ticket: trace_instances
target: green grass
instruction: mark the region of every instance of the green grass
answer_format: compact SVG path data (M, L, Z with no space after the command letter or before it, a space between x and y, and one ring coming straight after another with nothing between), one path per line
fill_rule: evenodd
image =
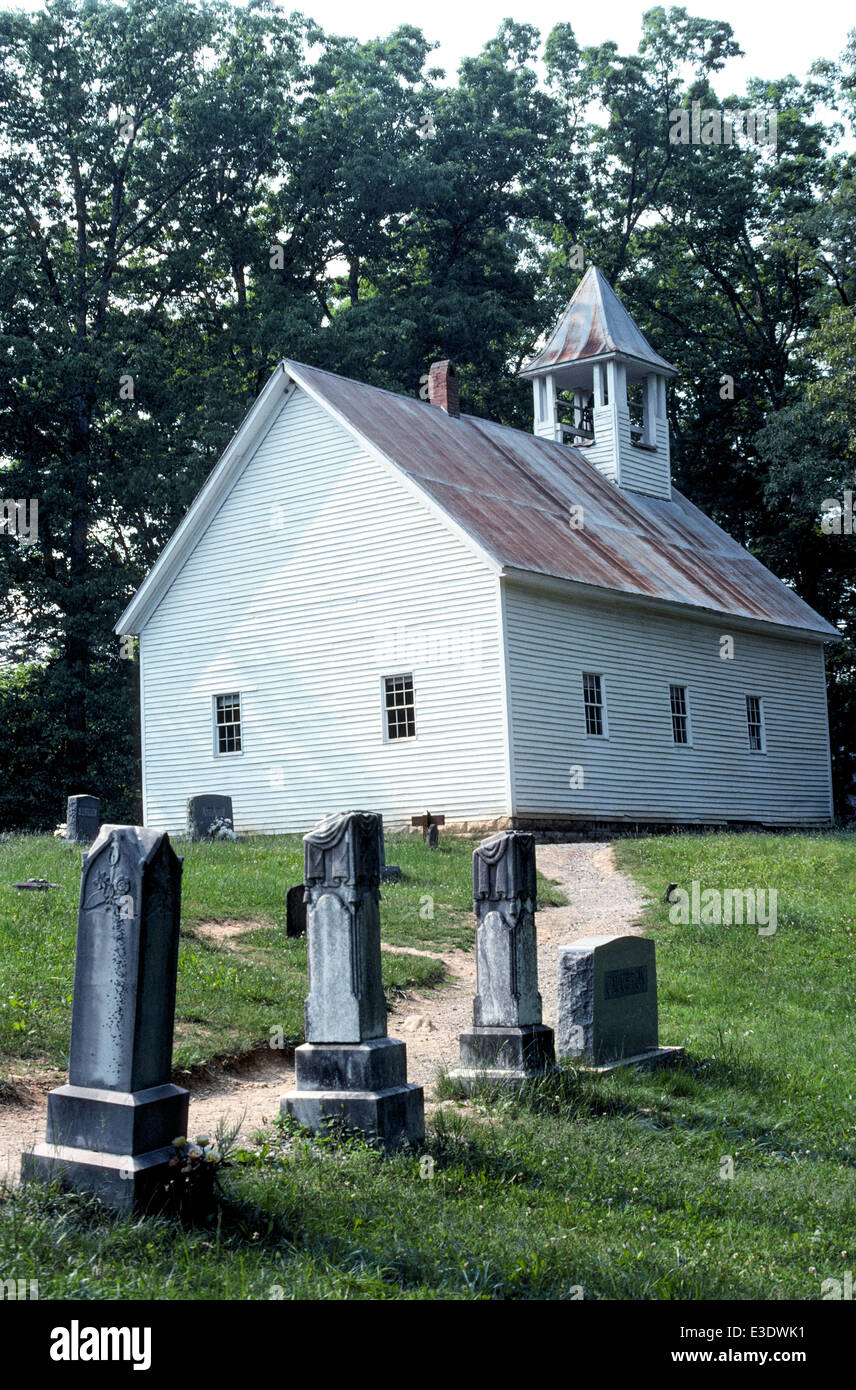
M471 1105L445 1101L419 1151L385 1158L365 1143L308 1143L275 1129L260 1150L244 1153L226 1174L219 1219L197 1226L164 1220L117 1221L90 1201L33 1188L8 1197L0 1208L0 1266L9 1278L39 1278L41 1298L570 1299L581 1293L588 1299L820 1299L822 1282L856 1268L856 1080L854 1069L856 839L845 835L668 837L620 843L618 857L659 899L667 882L706 887L777 887L778 931L766 938L750 927L679 926L669 922L669 907L654 901L648 923L657 940L662 1042L687 1044L685 1064L662 1072L589 1077L569 1069L511 1094L486 1092ZM433 1177L422 1177L426 1155L433 1160Z
M763 1114L800 1148L835 1133L849 1150L856 1139L856 1077L852 1063L856 1046L856 837L847 834L799 835L676 836L618 843L617 858L655 897L646 918L657 940L661 1042L681 1042L714 1073L730 1081L721 1083L720 1096L733 1120ZM675 881L689 893L694 879L701 888L774 888L778 896L776 933L764 936L752 925L673 925L662 897L667 884Z

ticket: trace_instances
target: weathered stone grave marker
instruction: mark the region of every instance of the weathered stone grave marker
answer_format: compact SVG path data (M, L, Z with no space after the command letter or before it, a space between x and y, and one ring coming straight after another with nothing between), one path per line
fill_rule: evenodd
M657 1065L683 1054L683 1047L659 1047L655 943L648 938L629 936L589 936L559 948L557 1051L560 1056L577 1059L587 1068L606 1071L623 1064Z
M380 859L377 816L371 813L351 812L328 817L304 837L309 971L309 992L306 1002L306 1041L295 1053L297 1090L282 1098L282 1110L316 1132L332 1119L381 1138L388 1147L424 1138L424 1103L422 1087L406 1083L406 1044L387 1037L387 1012L381 974L379 895Z
M427 810L424 816L412 816L411 825L422 827L423 837L423 842L433 848L439 845L439 826L445 825L445 815L434 816Z
M305 887L302 883L288 889L286 896L286 922L287 938L298 938L306 935L307 921L305 898Z
M474 1003L474 1028L460 1035L461 1068L449 1073L456 1080L466 1082L481 1078L519 1080L547 1070L554 1065L553 1030L542 1024L542 1006L537 977L535 844L533 835L504 831L482 842L473 853L474 910L477 918L477 992Z
M387 883L401 881L402 875L399 865L386 865L384 831L382 814L376 812L379 823L378 833L379 837L380 865L380 883Z
M182 862L171 848L167 834L145 828L105 825L83 861L77 938L68 1083L48 1095L46 1142L22 1157L22 1176L52 1180L59 1177L68 1185L93 1191L106 1203L122 1212L147 1203L158 1191L167 1171L172 1139L187 1132L188 1092L170 1082L177 970Z
M83 794L69 796L67 800L67 810L65 840L74 843L89 844L93 842L98 834L100 826L100 799L94 796Z
M230 827L234 826L231 797L217 794L203 794L190 797L187 801L187 835L193 841L207 838L214 823L219 820L227 821Z

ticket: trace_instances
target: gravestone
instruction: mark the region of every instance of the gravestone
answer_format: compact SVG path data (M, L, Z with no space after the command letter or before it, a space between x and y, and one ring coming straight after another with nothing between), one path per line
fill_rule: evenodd
M193 841L207 838L214 822L218 820L225 820L234 827L231 797L217 794L202 794L191 797L187 800L187 835Z
M436 848L439 843L439 831L438 827L445 824L445 815L434 816L428 810L424 816L412 816L411 824L422 828L423 840L429 847Z
M676 1058L683 1048L659 1048L655 943L649 939L629 935L587 937L559 948L557 1051L560 1056L577 1059L583 1066L608 1071L621 1064L654 1064Z
M83 861L78 922L68 1083L48 1095L46 1142L22 1157L22 1176L61 1181L94 1192L107 1204L123 1212L145 1205L159 1190L167 1171L172 1139L187 1132L188 1092L170 1083L179 935L182 861L173 852L167 835L146 828L105 825Z
M91 844L98 834L100 826L100 799L90 795L81 794L68 796L65 839L73 843Z
M422 1087L406 1083L406 1044L387 1037L387 1011L381 976L379 897L380 859L377 816L371 813L351 812L328 817L304 837L309 985L306 1007L306 1042L295 1052L296 1090L282 1098L282 1110L316 1132L333 1120L380 1137L388 1147L424 1138L424 1103Z
M306 934L307 921L305 900L305 888L302 883L289 888L286 895L286 922L287 938L299 938Z
M474 1028L460 1035L460 1068L449 1075L465 1083L487 1075L490 1079L519 1080L543 1072L554 1065L553 1030L542 1024L542 1006L537 981L535 836L504 831L484 841L473 853L474 908L476 916L477 992L474 1002Z
M378 832L379 836L380 874L380 883L386 883L397 882L401 880L402 876L400 867L396 865L387 865L385 857L385 844L383 822L383 818L380 813L376 813L379 824Z

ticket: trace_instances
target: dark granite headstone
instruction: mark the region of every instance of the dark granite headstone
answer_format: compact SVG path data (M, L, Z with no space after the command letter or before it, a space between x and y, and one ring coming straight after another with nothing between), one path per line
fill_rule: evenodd
M542 1024L541 998L538 989L535 921L536 893L535 843L533 835L504 831L482 842L473 855L474 910L476 915L477 993L474 1002L474 1029L460 1035L461 1069L450 1074L461 1081L468 1081L486 1074L497 1079L521 1079L554 1065L553 1031Z
M283 1098L282 1109L312 1130L320 1130L332 1119L380 1137L388 1147L424 1137L424 1102L422 1088L406 1082L406 1051L404 1043L387 1037L385 996L382 985L379 906L380 848L377 814L352 812L328 817L304 838L309 984L306 1006L306 1043L295 1051L296 1090Z
M91 795L80 794L69 796L67 802L66 830L65 837L68 842L88 844L93 842L98 834L100 826L100 799Z
M302 883L289 889L286 895L286 920L287 938L298 938L305 935L307 923L304 885Z
M145 1203L160 1190L170 1156L171 1139L187 1131L188 1092L170 1083L179 936L182 861L174 854L166 834L139 827L105 825L83 862L79 909L68 1084L49 1093L46 1142L22 1158L22 1175L62 1181L95 1192L108 1204L124 1212Z
M215 821L220 820L227 821L230 827L234 825L231 797L217 794L201 794L188 798L187 803L187 835L193 841L207 838Z

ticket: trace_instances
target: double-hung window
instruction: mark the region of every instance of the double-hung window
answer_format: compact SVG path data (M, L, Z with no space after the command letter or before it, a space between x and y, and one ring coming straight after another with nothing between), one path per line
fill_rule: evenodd
M670 705L673 741L675 745L689 746L692 742L688 689L684 685L671 684L669 688L670 692Z
M763 702L760 696L753 695L746 695L746 710L748 739L750 752L766 752L766 747Z
M240 693L239 692L214 696L214 721L215 751L218 755L242 752L241 701Z
M598 673L583 672L583 698L586 726L586 735L595 737L607 737L607 725L603 677Z
M385 729L387 740L397 740L415 737L415 703L413 677L411 673L387 676L383 678Z

